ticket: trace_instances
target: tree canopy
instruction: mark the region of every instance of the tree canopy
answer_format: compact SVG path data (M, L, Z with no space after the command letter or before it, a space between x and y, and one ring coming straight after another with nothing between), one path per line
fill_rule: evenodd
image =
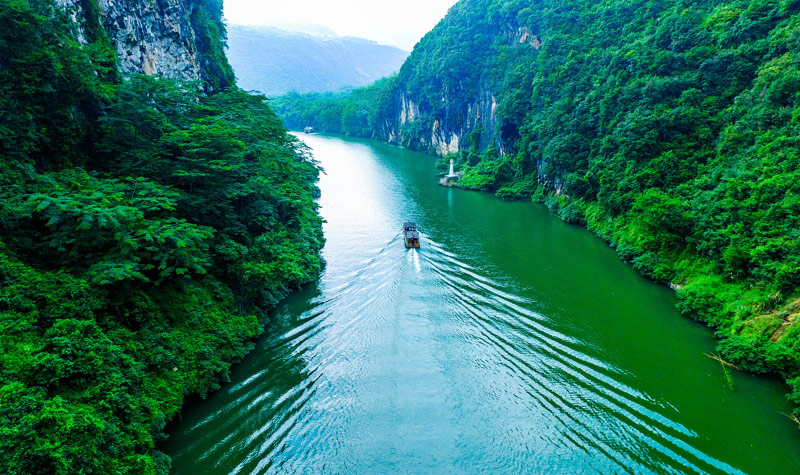
M6 474L63 473L167 473L170 459L156 449L167 422L176 415L187 395L208 393L225 380L230 364L243 356L261 330L267 309L293 288L315 280L322 267L319 255L323 240L316 202L318 167L298 141L287 133L262 96L250 95L222 81L212 87L143 76L120 77L101 33L84 46L75 40L70 19L46 1L2 0L0 4L0 435L0 466ZM219 41L220 32L209 19L206 41ZM227 62L216 65L224 72Z

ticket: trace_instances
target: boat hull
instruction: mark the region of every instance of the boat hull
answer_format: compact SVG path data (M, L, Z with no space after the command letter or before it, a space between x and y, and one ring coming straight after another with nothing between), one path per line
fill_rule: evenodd
M419 233L414 222L405 222L403 228L403 233L404 243L406 248L420 248L420 238Z
M417 240L412 241L408 240L405 240L405 247L408 248L412 248L419 249L420 247L419 241Z

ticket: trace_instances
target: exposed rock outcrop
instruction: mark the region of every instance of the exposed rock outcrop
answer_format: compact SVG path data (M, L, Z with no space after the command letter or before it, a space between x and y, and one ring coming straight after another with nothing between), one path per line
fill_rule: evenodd
M200 81L205 84L220 83L213 77L220 73L202 57L207 53L203 48L202 34L193 18L200 6L196 0L54 0L57 7L72 17L76 26L76 38L82 43L87 44L94 40L92 32L93 25L99 25L105 31L116 54L120 72L124 74L140 73L190 81Z
M515 124L510 129L512 133L502 130L497 114L498 102L496 90L501 86L494 86L488 78L466 78L454 85L442 84L437 96L419 96L418 91L410 90L407 83L410 78L427 75L426 71L401 70L394 93L394 115L385 119L381 127L374 131L374 138L442 156L475 146L481 151L494 144L502 155L507 151L517 129ZM538 48L542 44L538 37L525 28L509 28L505 36L509 45Z

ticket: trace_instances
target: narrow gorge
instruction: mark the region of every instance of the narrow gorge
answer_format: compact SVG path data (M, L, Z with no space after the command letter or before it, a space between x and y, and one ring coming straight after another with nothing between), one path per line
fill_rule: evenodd
M312 125L316 130L381 140L437 155L452 157L463 176L460 187L494 192L499 198L541 201L568 222L585 226L610 243L621 257L641 273L676 290L680 313L707 323L720 339L719 352L729 362L756 372L781 374L791 386L790 400L800 403L800 319L795 318L800 304L800 210L798 118L800 111L800 3L792 1L618 1L612 2L463 0L454 5L443 20L418 43L397 76L337 97L280 97L272 105L290 128Z

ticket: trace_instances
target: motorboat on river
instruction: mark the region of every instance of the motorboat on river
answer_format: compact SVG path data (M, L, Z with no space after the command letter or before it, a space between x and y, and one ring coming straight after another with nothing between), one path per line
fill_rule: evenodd
M403 232L405 247L408 248L420 248L419 232L418 231L415 222L405 222L403 226Z

